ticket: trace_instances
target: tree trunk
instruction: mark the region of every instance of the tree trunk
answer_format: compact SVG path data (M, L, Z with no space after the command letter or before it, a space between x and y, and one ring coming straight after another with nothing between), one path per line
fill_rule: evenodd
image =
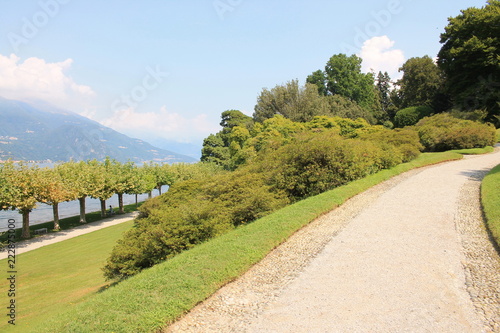
M86 197L83 197L78 199L80 204L80 223L86 223L85 210L85 201Z
M52 206L53 212L54 223L54 227L53 229L58 231L59 229L60 231L59 218L58 207L58 203L54 203Z
M20 236L24 239L26 239L30 238L29 219L29 215L31 210L21 210L20 213L22 214L22 218L23 222L22 223L22 236Z
M101 217L104 218L107 216L106 209L106 200L100 199L101 211Z
M135 194L135 205L137 209L138 206L138 194Z
M118 193L119 208L119 212L120 214L124 214L123 203L123 193Z
M152 197L152 191L149 191L148 194L148 199L151 199Z
M162 193L161 188L163 186L159 185L161 186L158 186L159 195L163 194Z

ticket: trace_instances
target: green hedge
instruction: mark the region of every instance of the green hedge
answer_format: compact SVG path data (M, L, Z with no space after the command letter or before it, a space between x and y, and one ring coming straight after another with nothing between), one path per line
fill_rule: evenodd
M443 151L457 149L462 149L481 148L487 146L493 146L496 141L495 129L492 125L479 123L474 121L459 119L445 113L422 119L416 126L416 130L418 131L421 141L424 146L426 151Z

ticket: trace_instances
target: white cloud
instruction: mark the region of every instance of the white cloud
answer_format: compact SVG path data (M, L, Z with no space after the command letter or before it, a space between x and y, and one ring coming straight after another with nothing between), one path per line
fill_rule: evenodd
M13 54L8 57L0 54L0 96L7 98L26 101L35 100L41 100L62 108L76 111L75 109L87 103L91 97L95 95L94 91L88 86L76 84L71 77L67 76L65 72L69 70L74 60L70 59L57 63L48 63L42 59L34 57L29 58L22 62L20 58Z
M387 71L393 80L401 78L401 74L397 71L405 63L405 57L403 51L398 49L393 49L395 42L390 40L387 36L381 36L379 37L374 37L364 42L364 43L359 55L363 60L363 71L366 72L372 71L377 74L380 71L385 72Z
M210 122L206 114L200 114L191 119L185 117L177 113L170 113L164 105L158 112L138 112L132 108L123 109L115 111L111 117L101 121L100 123L113 129L131 136L142 137L159 137L180 142L191 142L194 140L199 140L206 137L211 133L215 133L221 129L218 126Z

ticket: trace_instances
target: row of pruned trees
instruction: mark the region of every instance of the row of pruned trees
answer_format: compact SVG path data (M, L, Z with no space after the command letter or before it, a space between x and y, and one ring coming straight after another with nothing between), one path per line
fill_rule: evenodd
M41 168L36 165L8 161L0 165L0 209L5 210L18 210L22 217L22 238L30 238L29 223L29 214L40 203L53 206L54 222L54 230L60 230L59 221L58 204L67 201L79 200L80 205L80 222L85 224L85 199L89 197L100 200L102 217L106 216L106 201L117 193L119 204L119 213L123 213L123 194L136 194L151 193L155 188L161 192L162 186L166 185L170 186L177 180L188 179L207 168L196 164L159 164L151 162L139 167L132 162L122 163L107 157L104 161L93 160L76 162L72 161L56 165L52 168Z

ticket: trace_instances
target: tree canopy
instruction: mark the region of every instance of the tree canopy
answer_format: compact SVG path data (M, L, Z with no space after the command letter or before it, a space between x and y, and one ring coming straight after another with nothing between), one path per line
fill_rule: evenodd
M399 70L403 73L403 77L396 83L400 86L399 94L400 108L404 108L416 106L427 106L435 108L439 97L443 98L441 94L445 80L443 73L440 69L429 56L409 58Z
M457 17L449 18L449 23L441 37L442 47L438 55L438 64L447 76L447 90L451 95L455 104L459 109L473 111L477 109L485 109L488 113L487 120L496 122L500 126L500 82L500 0L489 0L486 6L482 8L470 8L462 11Z

